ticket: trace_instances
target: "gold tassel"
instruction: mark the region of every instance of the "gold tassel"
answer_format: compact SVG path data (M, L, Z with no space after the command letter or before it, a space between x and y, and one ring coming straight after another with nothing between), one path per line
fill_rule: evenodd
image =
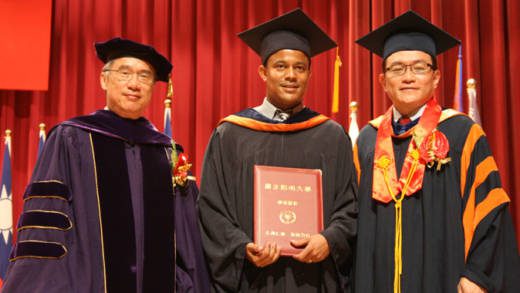
M337 113L339 110L339 73L340 75L339 69L342 64L339 54L339 47L337 47L336 53L336 57L334 65L334 82L333 87L332 108L332 113Z
M402 202L405 196L411 180L416 170L419 159L419 153L417 149L413 149L410 154L414 160L408 174L406 182L398 199L391 189L388 177L387 170L389 166L389 159L385 157L381 158L377 163L378 166L384 170L384 175L385 183L395 204L394 203L395 211L395 225L394 260L394 293L401 293L402 258Z

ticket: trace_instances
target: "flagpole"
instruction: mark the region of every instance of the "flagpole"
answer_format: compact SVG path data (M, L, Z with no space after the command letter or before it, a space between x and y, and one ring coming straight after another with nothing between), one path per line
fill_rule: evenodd
M456 66L455 83L453 101L453 108L459 112L463 112L463 104L462 100L463 90L463 80L462 53L462 45L459 45L458 56Z

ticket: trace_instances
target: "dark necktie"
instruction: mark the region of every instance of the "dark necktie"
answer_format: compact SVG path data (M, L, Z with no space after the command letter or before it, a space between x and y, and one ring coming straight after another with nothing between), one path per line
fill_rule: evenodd
M290 114L282 111L278 109L275 112L273 119L274 120L283 122L289 118Z

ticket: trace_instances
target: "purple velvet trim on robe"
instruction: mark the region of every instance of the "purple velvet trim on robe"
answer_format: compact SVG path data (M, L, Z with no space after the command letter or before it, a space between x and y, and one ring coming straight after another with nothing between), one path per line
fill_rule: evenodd
M171 146L171 139L162 133L157 131L151 123L146 118L140 118L135 120L122 118L110 111L106 110L99 110L89 115L76 117L62 123L63 124L78 127L90 131L99 133L107 136L124 140L132 144L157 144L167 146Z
M35 182L28 185L25 192L23 196L24 200L32 196L53 196L62 198L67 201L70 201L70 193L67 186L61 183L57 182Z
M37 226L41 228L59 229L66 230L72 228L71 223L69 219L64 214L52 212L38 211L25 211L20 217L19 224L19 228L23 228L33 226Z
M136 241L130 186L125 155L124 142L104 135L94 134L93 139L96 162L98 172L99 191L101 206L107 270L107 291L122 292L136 291ZM144 233L144 256L142 292L172 292L175 286L174 233L174 208L171 172L164 147L160 145L140 145L143 177ZM121 162L116 165L112 162Z
M175 288L175 240L174 236L175 230L174 198L172 178L171 177L171 168L164 148L156 145L143 145L141 148L141 155L143 175L144 234L144 251L143 292L173 292Z
M97 175L103 234L104 251L106 268L106 283L108 292L136 292L136 274L135 270L136 262L135 231L127 167L123 141L102 135L94 133L92 137Z
M63 246L57 243L47 242L25 241L23 242L18 242L17 244L11 252L11 256L10 259L14 259L26 257L31 258L60 258L64 256L67 252Z

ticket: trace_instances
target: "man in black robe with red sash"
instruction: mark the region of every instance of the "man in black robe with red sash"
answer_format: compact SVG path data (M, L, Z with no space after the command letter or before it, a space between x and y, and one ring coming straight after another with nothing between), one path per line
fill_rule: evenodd
M352 249L356 228L355 218L357 213L355 173L353 165L350 140L342 127L330 119L311 110L303 105L303 98L310 75L310 57L336 46L334 42L315 25L301 10L297 9L240 34L241 38L261 56L263 64L259 68L259 75L266 83L266 97L261 105L224 118L214 132L207 148L204 161L198 206L203 244L212 279L212 290L218 292L342 292L346 290L349 282L348 275L351 268ZM292 240L292 246L302 249L295 256L280 256L280 247L274 243L268 243L263 246L253 242L253 170L255 165L316 169L321 169L323 176L323 214L324 230L305 239ZM308 217L307 221L318 221Z
M437 55L460 43L447 33L410 10L356 41L383 58L383 72L378 79L393 105L385 114L373 120L361 131L354 149L354 156L359 177L359 215L355 273L355 292L520 292L520 265L514 229L508 208L510 200L501 185L498 170L485 135L481 127L464 114L451 109L442 109L433 95L441 77L435 60Z
M175 153L183 150L179 145L172 145L170 138L159 132L142 115L150 103L154 82L167 80L173 65L152 47L124 39L116 38L95 45L98 56L105 64L100 75L101 86L106 92L107 108L92 114L71 119L60 124L52 129L24 195L24 208L18 224L18 238L12 252L3 292L175 292L208 292L209 288L195 212L196 184L190 180L183 186L175 186L172 179Z

